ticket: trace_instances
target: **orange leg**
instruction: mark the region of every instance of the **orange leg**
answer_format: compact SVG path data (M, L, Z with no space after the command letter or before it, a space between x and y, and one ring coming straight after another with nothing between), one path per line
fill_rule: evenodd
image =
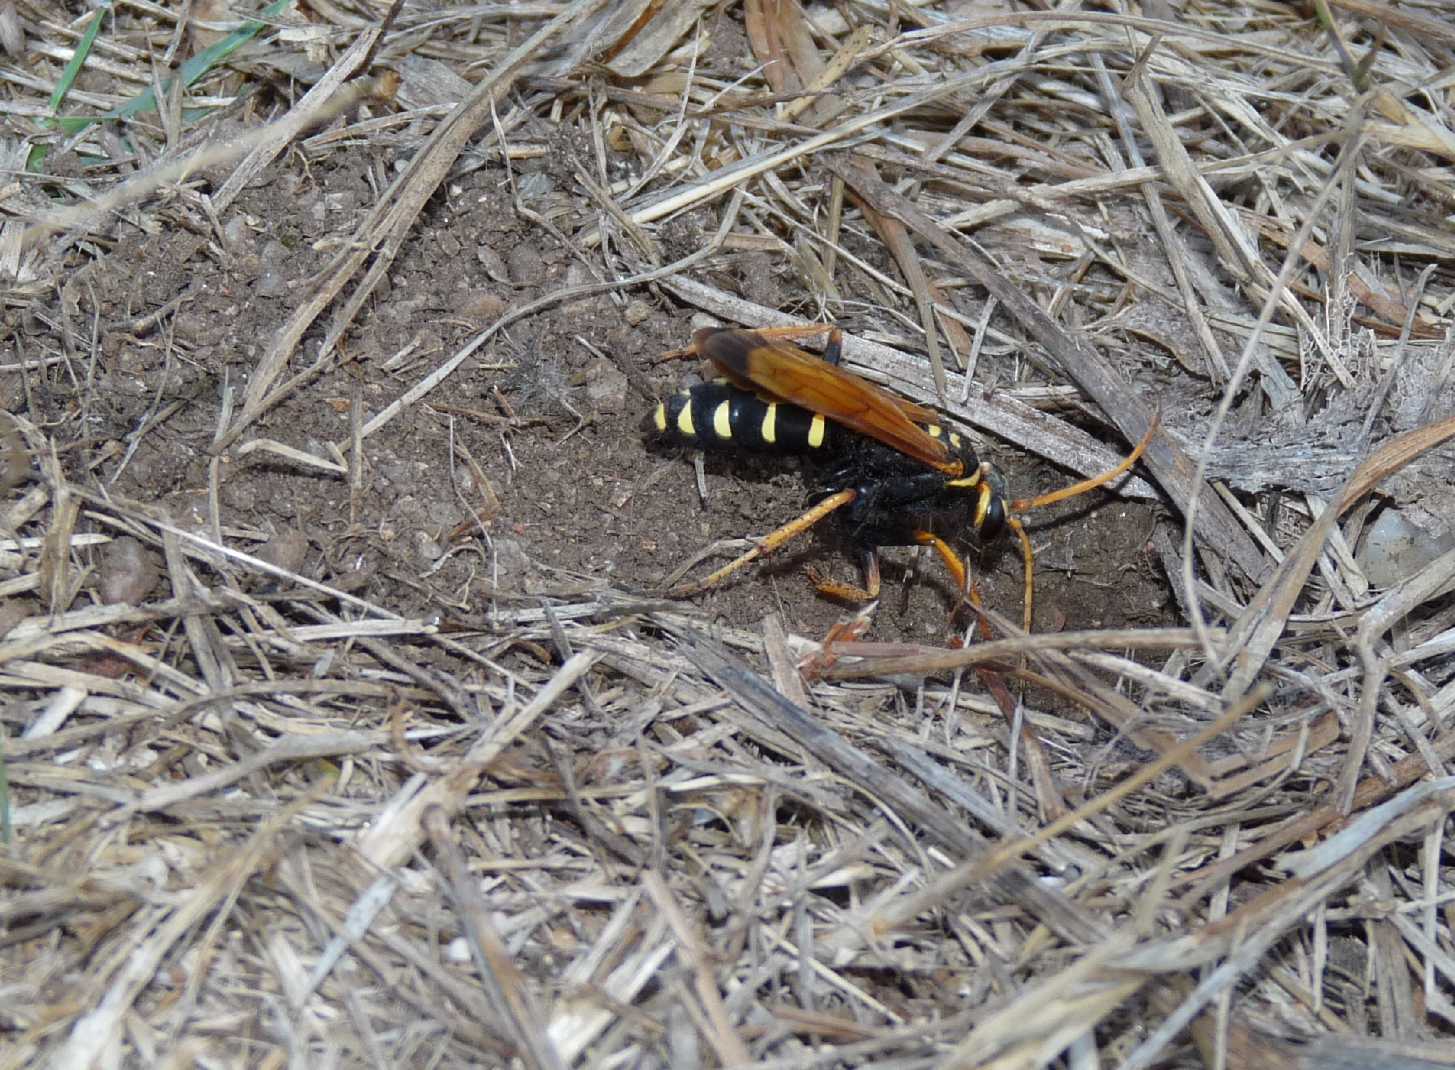
M838 328L828 324L809 324L798 326L766 327L745 328L762 337L773 339L787 339L812 337L816 335L842 333Z
M981 608L980 598L970 577L968 567L955 551L939 537L927 532L916 532L916 539L922 545L931 546L939 555L962 594L976 610ZM1023 624L1026 632L1030 633L1033 605L1034 555L1028 536L1017 518L1011 517L1007 520L1016 533L1021 544L1024 567L1024 596Z
M809 567L809 577L822 595L850 602L867 602L877 598L881 589L881 577L877 553L871 549L866 552L864 566L865 584L863 588L823 578L815 568ZM918 544L932 547L950 573L958 591L978 608L980 599L969 579L969 571L963 560L943 539L927 531L917 531L914 537Z
M1016 517L1009 517L1007 521L1016 534L1021 546L1023 561L1024 588L1023 593L1023 629L1028 636L1031 632L1033 613L1034 583L1034 554L1030 540L1021 522Z
M765 536L751 549L696 584L680 585L667 593L673 597L686 597L710 589L758 558L773 551L807 531L833 512L855 500L858 492L846 488L822 500L809 510Z
M807 569L808 577L820 594L832 598L853 603L867 603L878 598L881 587L881 577L877 552L871 548L866 550L863 564L864 586L859 587L826 578L811 566Z
M977 611L982 610L982 603L967 564L945 541L932 533L925 531L915 532L916 541L921 545L929 546L934 549L949 572L962 598Z
M828 347L835 354L831 359L826 350L825 357L829 363L838 363L838 352L842 345L842 333L838 328L825 324L776 327L744 328L764 338L794 339L826 334L830 335ZM653 363L664 363L671 360L700 356L696 343L661 354Z
M932 547L950 573L958 591L963 595L968 594L968 582L969 572L963 560L943 539L927 531L917 531L914 536L918 544Z

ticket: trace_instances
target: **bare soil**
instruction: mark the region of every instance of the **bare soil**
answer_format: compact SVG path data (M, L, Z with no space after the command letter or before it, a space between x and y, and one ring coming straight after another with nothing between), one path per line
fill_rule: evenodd
M451 376L423 402L370 438L361 488L352 495L346 482L261 453L224 464L220 486L223 524L267 538L282 530L305 536L318 578L408 614L478 611L481 593L522 597L599 582L648 595L679 565L719 540L762 535L804 508L814 476L798 458L714 454L705 461L707 497L701 498L691 457L650 444L639 425L650 404L617 368L630 363L661 393L698 374L688 361L659 364L655 358L691 337L691 313L650 291L584 299L525 318ZM93 393L60 385L44 393L56 420L86 397L97 401L73 429L113 449L158 409L167 412L108 473L115 493L164 506L180 521L204 501L224 384L242 384L295 296L323 264L322 239L349 231L365 201L366 170L379 162L361 153L305 173L275 168L240 199L238 240L223 247L191 233L134 238L86 276L86 317L102 339ZM315 454L348 442L352 404L371 416L498 314L558 289L580 274L571 252L548 233L517 218L499 192L508 182L502 169L483 168L457 180L431 204L349 347L352 361L304 384L262 421L259 434ZM1146 546L1156 511L1097 494L1029 518L1037 555L1038 629L1106 627L1167 621L1166 581ZM819 635L849 610L817 595L802 574L807 563L857 583L859 561L834 523L698 601L706 614L745 626L777 611L794 633ZM937 642L949 637L953 587L928 552L885 549L885 594L870 637ZM1018 619L1022 563L1013 543L978 549L962 539L988 605ZM792 293L764 256L728 264L716 277L775 307L792 303ZM1002 446L988 453L1016 488L1033 494L1071 480ZM175 335L132 326L175 307ZM490 484L483 494L456 444L469 451ZM514 176L550 179L545 168Z

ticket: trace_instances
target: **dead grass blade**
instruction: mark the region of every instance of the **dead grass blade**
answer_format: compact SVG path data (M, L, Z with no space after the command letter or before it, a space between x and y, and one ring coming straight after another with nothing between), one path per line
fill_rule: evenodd
M992 264L903 197L879 181L871 181L841 163L834 165L837 174L880 210L897 216L989 291L1055 359L1067 375L1078 383L1111 417L1130 441L1138 441L1150 426L1152 413L1131 388L1093 348L1079 343L1057 325L1043 310L1008 282ZM1261 576L1265 569L1261 554L1226 508L1209 499L1207 528L1199 532L1203 540L1250 577ZM1145 460L1174 502L1183 504L1191 498L1193 463L1180 448L1160 435L1147 451Z
M465 4L227 3L66 5L0 0L5 138L0 140L0 382L0 1070L47 1066L876 1066L1416 1070L1451 1064L1455 925L1448 837L1455 797L1455 149L1448 28L1432 1L1110 6L584 0ZM706 327L840 324L847 367L979 438L1005 501L1054 500L1034 517L1038 615L1028 636L1003 620L1023 597L1015 552L974 543L967 507L913 461L851 439L805 456L715 449L690 465L634 425L697 371L656 360ZM905 521L955 544L986 609L961 620L962 591L907 547L880 545L881 598L846 611L801 580L808 564L839 575ZM841 482L872 493L692 602L651 597L664 576L835 498ZM1113 467L1154 410L1162 421L1153 462L1110 492L1055 500L1055 488Z

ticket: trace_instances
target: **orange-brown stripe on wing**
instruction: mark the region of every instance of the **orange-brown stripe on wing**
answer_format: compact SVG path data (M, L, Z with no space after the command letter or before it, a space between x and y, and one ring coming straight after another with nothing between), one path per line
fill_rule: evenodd
M754 332L734 329L701 329L693 336L696 352L720 367L729 378L767 392L776 398L819 413L852 430L882 442L931 467L958 475L962 466L951 458L948 449L914 421L932 423L938 419L931 410L896 397L857 375L830 364L789 343L768 339Z

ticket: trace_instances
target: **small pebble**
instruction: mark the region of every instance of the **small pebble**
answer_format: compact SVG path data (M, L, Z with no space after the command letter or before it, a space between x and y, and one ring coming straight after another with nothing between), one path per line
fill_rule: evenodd
M422 567L429 568L446 552L443 547L425 531L415 531L414 536L414 551L417 563Z
M8 492L27 480L31 468L29 454L13 418L8 412L0 411L0 493Z
M485 291L477 291L467 294L459 305L458 310L461 315L477 323L489 323L498 319L506 311L507 303L501 296Z
M511 248L505 256L511 282L517 286L528 286L537 285L544 281L546 274L546 268L540 251L528 243L522 243Z
M539 172L521 174L517 180L517 187L520 199L525 202L538 201L552 194L555 188L554 183L548 175Z
M258 558L280 569L293 573L299 573L306 558L309 544L307 539L298 529L288 528L274 534L255 554Z
M530 561L519 540L497 535L492 540L491 544L493 551L493 581L502 587L520 584L525 575L530 571Z
M26 599L18 598L11 598L0 601L0 638L4 637L20 623L35 612L35 606Z
M476 254L477 259L490 279L498 283L507 284L511 281L509 271L504 260L494 248L488 245L482 244L477 247Z
M628 380L612 361L603 358L593 361L587 370L586 392L598 412L610 413L622 411L628 399Z
M1411 522L1396 509L1388 508L1381 512L1369 529L1358 557L1365 575L1375 588L1391 587L1416 573L1436 558L1455 547L1455 533L1436 534L1428 532Z
M102 550L98 573L98 582L100 598L103 604L127 604L134 605L142 603L158 584L160 573L153 557L138 539L123 535L110 543Z
M263 247L260 272L256 285L255 293L267 297L276 297L284 295L289 289L289 283L282 268L288 259L288 250L282 243L275 240L269 242Z

